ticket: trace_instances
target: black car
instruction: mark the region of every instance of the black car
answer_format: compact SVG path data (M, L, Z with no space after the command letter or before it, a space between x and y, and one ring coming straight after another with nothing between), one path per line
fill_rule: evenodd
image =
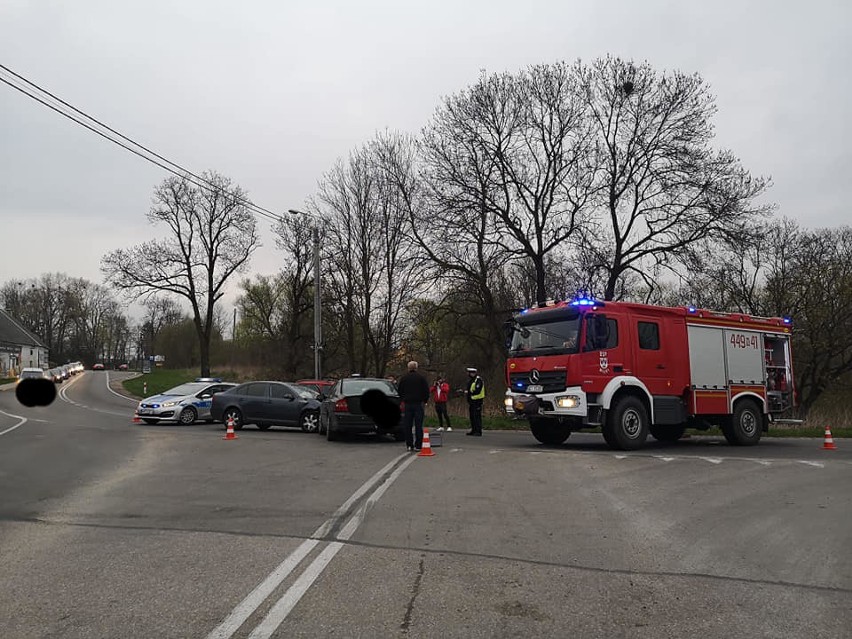
M241 430L244 424L254 424L263 431L273 425L298 427L307 432L316 432L318 428L320 404L313 392L293 384L274 381L256 381L242 384L213 396L211 411L213 419L227 424L231 417L234 421L234 429Z
M394 420L379 425L362 410L361 401L363 394L368 391L379 391L385 395L387 401L398 407L401 402L395 385L386 379L374 378L353 377L339 380L329 391L322 405L320 415L319 434L325 434L329 442L337 439L341 433L371 433L392 435L397 441L403 441L404 437L398 417L398 411Z

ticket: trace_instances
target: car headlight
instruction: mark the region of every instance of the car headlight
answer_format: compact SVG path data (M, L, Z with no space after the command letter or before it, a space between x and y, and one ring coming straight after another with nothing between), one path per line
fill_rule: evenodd
M161 404L161 407L171 407L179 404L179 402L175 401L168 401L170 402L165 402Z
M558 408L573 408L578 406L580 402L580 398L572 395L573 396L562 396L556 398L556 404Z
M512 410L514 406L514 400L512 397L508 396L504 399L504 407L508 410Z

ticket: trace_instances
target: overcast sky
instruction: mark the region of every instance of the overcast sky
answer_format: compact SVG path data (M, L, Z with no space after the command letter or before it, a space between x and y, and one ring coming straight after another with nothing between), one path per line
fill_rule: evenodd
M770 175L775 183L769 194L779 213L809 227L851 224L850 140L852 1L772 1L599 0L455 1L406 2L402 0L217 2L210 0L125 1L103 0L0 0L0 62L134 139L196 172L214 168L244 187L256 204L277 211L302 207L333 162L384 128L418 132L442 98L474 82L480 71L515 71L531 64L612 55L648 61L658 68L701 73L717 97L717 146L731 148L753 174ZM58 271L100 282L101 255L160 235L145 219L154 187L166 174L0 83L0 282ZM252 273L274 273L280 260L266 220L260 219L264 243L251 264Z

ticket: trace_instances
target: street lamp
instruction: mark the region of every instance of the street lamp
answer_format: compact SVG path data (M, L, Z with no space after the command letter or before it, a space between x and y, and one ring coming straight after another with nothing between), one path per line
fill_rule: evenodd
M314 379L318 380L321 379L321 354L322 344L321 311L320 268L319 228L317 224L317 218L312 214L293 209L289 209L288 214L306 216L313 219L312 227L313 249L314 295Z

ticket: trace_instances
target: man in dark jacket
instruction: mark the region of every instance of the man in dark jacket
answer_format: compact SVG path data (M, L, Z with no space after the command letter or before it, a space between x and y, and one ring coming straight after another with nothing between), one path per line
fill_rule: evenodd
M408 372L399 379L398 390L400 400L404 403L403 426L408 451L421 450L423 435L424 407L430 396L429 384L425 377L417 371L418 365L417 361L410 361L408 365ZM412 425L415 429L414 437L412 437Z

